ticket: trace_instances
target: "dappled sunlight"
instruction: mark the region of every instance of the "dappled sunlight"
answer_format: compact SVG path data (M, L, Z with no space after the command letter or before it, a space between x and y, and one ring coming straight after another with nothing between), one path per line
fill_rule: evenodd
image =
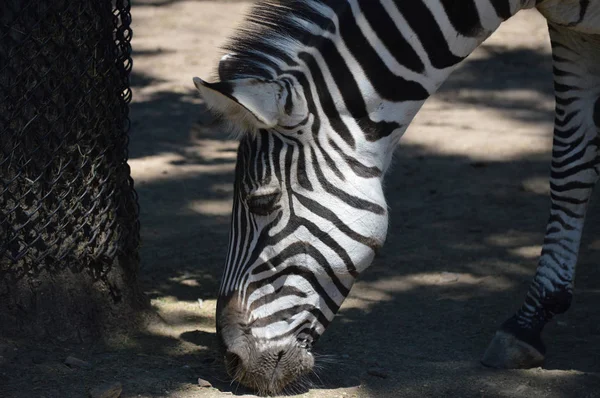
M343 305L341 309L342 313L346 310L357 309L368 311L370 306L377 305L382 301L392 301L398 294L409 295L420 289L435 289L441 297L449 297L458 292L462 293L467 292L467 296L460 299L483 297L491 293L503 291L514 287L514 282L505 277L499 277L489 278L485 276L477 276L467 273L444 272L436 273L420 273L403 276L396 276L369 282L359 281L354 287L350 296Z
M179 338L179 335L186 332L198 330L208 332L214 332L215 324L214 316L216 309L216 299L201 300L201 302L180 300L175 297L164 296L152 300L151 304L165 323L155 323L148 326L148 332L158 335Z
M540 255L542 249L542 245L535 245L533 246L525 246L514 248L509 250L509 254L510 253L516 256L520 256L524 258L531 259L537 259Z
M500 247L509 248L527 246L528 243L536 241L539 241L540 235L536 234L529 233L525 233L520 231L507 231L506 233L500 234L490 234L485 240L488 244Z
M137 0L134 5L135 13L132 25L135 33L133 41L133 49L141 53L134 55L135 69L171 81L178 87L192 87L191 77L196 76L207 78L214 74L214 69L221 55L217 48L224 43L234 26L241 21L244 14L249 8L251 2L214 0L190 1L157 0L157 1ZM153 55L156 50L171 50L167 57L159 58ZM182 14L192 16L191 18L181 18ZM200 19L211 23L200 23Z
M432 99L415 118L415 123L410 127L400 143L400 150L407 145L421 145L427 148L428 153L451 156L464 156L474 161L504 162L532 156L537 156L541 153L549 153L551 146L552 119L551 115L544 121L538 121L535 126L525 127L510 115L499 115L498 110L493 108L483 109L468 107L458 107L454 105L448 109L439 109L439 100ZM451 137L449 131L460 130L460 135ZM547 98L548 106L553 106L553 98ZM516 146L514 141L521 141L521 145ZM474 120L478 120L477 124L472 124Z
M196 139L191 142L191 146L182 150L183 153L188 161L193 160L200 162L215 163L213 162L220 161L223 163L235 163L237 156L238 140L208 139Z
M185 157L174 153L167 153L154 156L135 159L130 160L129 163L132 168L132 174L138 185L143 185L147 183L156 182L163 180L173 180L174 178L191 177L200 174L223 174L232 172L236 166L232 163L228 164L192 164L186 163Z
M403 138L385 182L391 219L387 241L371 268L364 272L315 350L325 369L318 374L326 382L310 390L304 397L375 396L441 396L466 383L486 396L501 396L507 384L516 386L507 395L543 392L546 384L567 392L574 383L594 384L578 373L569 378L567 370L556 377L519 372L495 373L480 368L477 361L497 326L520 305L536 266L548 213L548 175L553 125L553 100L549 46L543 21L530 13L515 18L472 55L424 106ZM149 326L143 351L156 356L156 374L170 371L174 381L167 392L157 390L148 397L218 396L235 391L221 367L215 328L216 298L227 252L237 141L215 123L192 86L192 76L210 77L220 54L215 50L225 39L249 4L237 5L233 1L138 0L134 44L134 98L131 107L132 132L129 160L140 199L143 247L140 279L162 321ZM583 242L585 268L579 275L575 309L567 315L567 325L548 330L550 365L564 369L594 369L594 361L583 358L596 352L581 336L595 342L590 300L598 300L598 288L592 283L600 240ZM219 389L197 389L197 377L208 380ZM531 381L532 385L524 390L520 385Z
M194 201L190 203L189 208L193 211L201 214L208 215L217 215L226 216L231 213L232 205L232 201L208 201Z
M521 184L523 191L532 193L540 195L547 195L549 198L550 192L550 188L549 175L550 173L548 171L548 176L543 177L539 176L527 178L524 179Z

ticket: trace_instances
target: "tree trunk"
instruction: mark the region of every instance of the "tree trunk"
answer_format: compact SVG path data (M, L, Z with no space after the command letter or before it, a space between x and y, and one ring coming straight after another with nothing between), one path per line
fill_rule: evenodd
M33 0L5 0L0 3L0 98L0 335L78 341L98 338L115 329L126 329L135 325L139 310L147 308L147 301L137 284L139 232L137 199L127 162L128 118L131 29L128 1L59 0L44 2Z

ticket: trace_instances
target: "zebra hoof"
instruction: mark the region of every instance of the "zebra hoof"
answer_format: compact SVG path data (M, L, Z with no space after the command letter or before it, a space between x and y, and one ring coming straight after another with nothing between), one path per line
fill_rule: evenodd
M542 366L545 357L544 354L530 344L518 338L512 334L506 331L498 330L485 352L480 362L487 367L506 369L524 369Z

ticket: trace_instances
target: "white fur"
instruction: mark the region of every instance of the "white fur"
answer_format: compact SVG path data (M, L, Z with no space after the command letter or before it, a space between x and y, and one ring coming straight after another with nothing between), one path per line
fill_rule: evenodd
M209 109L213 112L223 116L225 120L230 126L232 131L239 133L254 132L263 128L272 128L278 125L282 107L279 99L282 88L277 82L262 82L256 79L243 79L230 82L233 86L233 94L234 100L206 84L202 79L194 76L193 80L195 85Z

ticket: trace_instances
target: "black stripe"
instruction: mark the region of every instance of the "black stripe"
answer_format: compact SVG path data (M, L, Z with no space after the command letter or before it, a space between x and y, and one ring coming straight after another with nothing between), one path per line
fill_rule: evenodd
M355 79L342 56L337 50L333 42L326 40L323 45L322 54L341 94L347 109L355 120L359 121L366 139L370 141L375 141L388 134L389 124L400 126L396 123L380 122L374 122L370 120L368 111L362 94ZM328 91L322 72L314 57L310 54L302 52L298 55L306 64L309 68L318 92L317 94L333 128L351 147L355 148L355 141L345 124L341 119L336 106ZM399 96L395 101L401 101ZM393 84L393 80L387 85Z
M413 0L409 1L403 0L394 0L396 6L408 23L411 29L416 33L418 38L428 54L430 62L435 68L440 69L448 68L460 62L465 58L456 55L451 52L447 42L441 30L431 12L424 3L423 0Z
M510 2L507 0L490 0L490 1L496 12L499 17L504 20L508 20L512 15L510 9Z
M335 213L329 209L315 201L309 198L299 194L295 194L295 196L301 204L317 215L331 222L339 230L350 238L374 250L376 250L380 245L378 242L371 238L362 235L353 230L337 217Z
M553 148L552 155L553 158L560 158L566 155L573 150L582 143L585 137L585 135L581 134L572 142L570 142L566 148L562 150L557 149L556 144Z
M358 274L350 256L346 250L332 237L327 232L322 230L315 224L304 218L299 223L308 230L311 234L322 242L338 255L341 259L350 275L356 278ZM339 284L338 289L342 289L343 285ZM328 275L333 279L335 274ZM326 261L325 256L322 260Z
M543 248L541 254L543 256L550 256L557 264L561 264L564 260L565 262L565 257L560 254L555 252L553 249L549 249ZM560 255L562 258L562 260L557 257L557 255Z
M565 214L566 216L577 219L582 219L584 215L581 215L567 208L556 203L552 203L551 209L555 211L559 211Z
M430 96L426 89L417 82L408 80L391 72L383 62L378 54L365 37L353 18L345 16L340 10L336 10L339 19L344 21L340 27L340 34L346 45L355 58L359 62L367 77L382 98L394 102L410 100L424 100ZM358 88L343 59L332 42L328 40L321 49L324 56L328 56L332 53L332 58L328 61L335 61L336 66L343 64L345 76L338 76L338 68L331 68L334 78L339 81L338 86L346 88L349 78L352 83L351 89ZM337 61L334 57L339 58Z
M378 167L372 166L370 167L363 164L353 157L349 155L345 152L331 139L329 139L329 143L338 153L346 162L351 168L355 174L361 177L368 178L380 177L382 175L382 171Z
M311 322L307 320L305 320L290 330L289 330L282 334L277 336L280 340L281 339L292 335L301 336L303 332L305 334L309 334L304 332L307 330L311 330L311 328L306 328L305 326L309 325L310 327L311 323Z
M257 281L251 282L248 287L247 295L250 295L258 287L271 284L276 280L283 276L289 275L293 275L301 277L306 280L334 314L336 313L339 307L331 298L326 291L321 285L315 275L308 269L295 265L285 266L283 270L268 277ZM344 297L348 295L345 293Z
M567 106L580 99L578 98L580 97L571 97L563 98L556 96L555 100L556 104L557 104L561 106Z
M305 147L299 147L299 152L298 159L296 165L297 170L296 175L297 180L300 186L306 190L311 191L314 189L307 174L308 165L305 154Z
M285 86L287 95L286 98L284 109L285 114L290 115L293 109L292 90L292 88L290 82L286 79L282 81Z
M291 244L275 256L268 261L258 266L251 271L253 275L270 270L274 270L290 258L302 254L310 257L318 264L338 290L343 296L347 296L349 291L340 280L322 253L312 246L304 242L296 242ZM287 225L294 224L294 227L287 227L279 234L268 240L271 242L275 242L295 232L298 225L304 225L306 220L302 220L302 224L296 222L292 222ZM320 237L313 227L311 232L315 236ZM334 243L332 249L337 252L335 246L338 243ZM332 240L324 241L328 246ZM346 261L350 258L346 255ZM306 229L311 229L309 225ZM343 250L338 247L339 250Z
M553 67L553 75L558 77L562 77L577 76L577 75L571 72L560 69L555 65Z
M311 313L320 322L327 322L327 319L323 313L317 308L312 305L308 304L304 304L283 309L274 313L263 318L259 318L252 322L252 327L255 328L264 327L276 322L285 321L291 323L290 320L293 316L305 311Z
M283 143L278 137L271 133L271 137L273 141L272 158L274 172L277 180L282 182L282 176L280 163L280 157L283 150Z
M570 91L577 88L564 84L562 84L556 81L554 81L554 89L556 93L561 93Z
M311 148L313 160L313 167L318 180L321 185L325 190L327 192L337 197L348 205L354 208L382 215L385 214L385 209L377 204L357 197L349 194L331 184L324 176L317 161L316 155L313 148Z
M480 35L483 30L475 2L472 0L440 0L450 21L457 32L464 36L471 37L476 37Z
M322 72L313 56L305 52L301 52L297 56L304 61L308 67L312 76L313 81L317 91L316 95L326 116L333 129L350 147L355 148L355 140L345 123L341 119L335 103L331 96ZM342 58L341 65L335 65L329 64L334 76L343 72L336 69L346 67ZM358 92L361 102L363 96ZM352 75L348 78L353 80ZM341 58L340 53L336 54Z
M552 182L550 183L551 189L552 191L559 192L567 192L572 190L581 189L589 189L593 188L595 184L591 183L585 183L577 181L573 182L571 182L559 185Z
M580 7L578 20L565 25L570 27L575 26L582 22L589 6L590 1L588 0L580 0L579 3Z
M345 178L326 151L324 151L319 141L320 129L321 124L318 111L317 111L308 80L301 72L293 71L295 72L291 72L296 78L304 90L306 100L309 111L314 117L311 129L314 140L319 150L323 155L328 166L336 175L340 180L344 181ZM344 127L345 129L345 124L340 121ZM334 109L336 115L338 111ZM351 148L355 148L353 144ZM352 136L349 137L353 140Z
M588 171L592 169L598 165L599 159L593 159L593 160L574 166L564 171L559 171L551 170L551 178L556 179L562 179L573 176L583 171ZM592 187L595 184L591 184Z
M277 289L273 292L265 295L253 301L250 307L250 311L254 311L258 307L269 304L279 298L289 296L295 296L300 298L304 298L308 297L308 294L293 286L286 285L282 285Z
M554 138L566 139L567 139L571 137L579 131L580 127L581 126L575 126L566 130L562 130L558 128L555 127L554 132Z
M545 238L543 244L546 245L557 245L563 248L567 252L574 255L576 254L574 250L564 243L563 241L566 240L572 244L572 240L562 237L560 238ZM570 230L574 230L577 228L572 227L568 224L564 223L562 219L558 222L561 223L565 229ZM557 221L551 217L552 222ZM560 218L557 215L556 218Z
M559 127L563 127L567 125L574 117L578 115L579 111L577 110L575 110L566 115L562 120L555 118L555 126Z
M249 269L256 261L263 252L264 248L275 242L271 236L269 236L271 229L280 222L283 217L282 212L278 212L277 216L266 226L260 231L256 243L252 249L252 251L247 258L245 264L240 264L240 274L245 274L244 280L247 280L249 276L247 273ZM288 224L284 229L284 231L292 230ZM285 235L280 233L276 236L281 236L285 237Z
M581 159L585 156L586 149L585 147L580 150L572 154L568 157L565 159L561 160L557 160L553 159L551 164L553 168L561 168L573 164L577 161Z
M551 199L554 201L569 203L571 204L578 205L584 204L588 202L588 199L584 199L582 200L574 198L569 197L561 196L553 192L551 192Z
M359 0L359 5L362 12L371 27L376 33L378 37L383 43L388 51L392 54L398 63L417 73L423 73L426 68L414 49L404 37L398 29L395 23L380 3L379 1L373 0Z

